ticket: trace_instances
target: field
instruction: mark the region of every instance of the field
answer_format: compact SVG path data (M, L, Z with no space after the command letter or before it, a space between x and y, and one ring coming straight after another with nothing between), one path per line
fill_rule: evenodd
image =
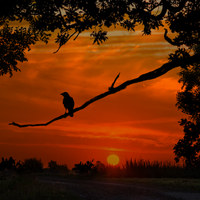
M200 199L200 179L189 179L159 178L155 179L149 178L89 178L83 177L65 176L37 174L31 174L19 175L14 173L1 176L0 183L0 200L9 200L13 199L18 200L54 200L52 199L61 200L131 200L182 200L180 199L196 200Z

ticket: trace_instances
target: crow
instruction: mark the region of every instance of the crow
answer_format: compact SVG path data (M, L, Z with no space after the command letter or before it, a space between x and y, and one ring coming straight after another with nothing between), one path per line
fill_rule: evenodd
M72 118L73 116L74 101L73 99L67 92L64 92L60 94L64 97L63 100L63 104L65 108L65 114L67 109L69 114Z

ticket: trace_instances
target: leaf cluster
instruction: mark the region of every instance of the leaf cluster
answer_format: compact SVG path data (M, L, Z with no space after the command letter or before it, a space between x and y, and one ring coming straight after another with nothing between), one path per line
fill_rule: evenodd
M176 156L175 159L178 162L182 157L185 161L187 167L195 167L200 166L200 154L199 156L200 150L200 67L199 63L189 67L181 70L180 74L180 78L179 82L182 83L182 91L178 92L177 97L177 107L184 113L188 115L188 119L181 119L180 124L183 128L184 133L184 137L178 141L174 148L174 152Z
M195 120L199 118L200 118L200 70L199 65L194 65L189 68L185 69L183 69L180 73L181 79L180 77L179 83L180 81L183 85L182 87L184 90L178 93L177 96L177 107L184 113L190 116L190 118L191 118Z
M184 137L178 141L176 145L174 147L174 152L176 156L175 159L176 162L179 162L182 157L187 167L199 167L200 165L200 154L199 156L200 148L200 139L199 134L200 126L200 122L198 119L196 122L186 119L182 119L181 118L180 125L184 127Z
M22 62L27 60L25 56L25 50L29 50L31 45L34 45L37 41L41 40L47 43L50 37L53 32L58 33L55 41L58 45L58 50L72 38L75 40L83 31L91 31L91 36L93 39L93 43L101 44L107 40L106 29L120 26L128 31L134 31L136 26L141 25L143 34L147 35L151 34L152 29L159 29L165 23L167 23L171 32L176 33L175 39L167 40L172 42L172 44L177 46L184 45L189 48L199 43L199 36L200 22L199 24L200 2L197 0L174 0L172 1L166 0L86 0L18 0L14 1L8 0L1 5L0 12L0 29L1 31L0 40L2 48L1 55L10 54L9 59L1 59L0 65L1 75L9 73L12 75L12 71L18 71L17 63ZM11 43L15 46L16 43L18 46L17 50L14 48L14 53L11 53L13 47L10 48ZM11 27L14 29L7 34L5 31ZM19 23L19 26L23 27L23 31L18 27L16 27L15 23ZM5 41L9 40L8 47L6 47ZM19 40L11 39L10 41L10 35L12 38L16 38ZM23 34L26 40L21 39Z

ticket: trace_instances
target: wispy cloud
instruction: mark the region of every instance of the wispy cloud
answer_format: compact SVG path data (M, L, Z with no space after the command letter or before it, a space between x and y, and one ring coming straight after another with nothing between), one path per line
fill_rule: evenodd
M118 30L114 30L112 31L108 31L107 33L108 37L117 37L132 36L141 35L144 33L141 31L132 31ZM91 33L92 32L83 32L85 33L81 33L80 36L81 37L89 37ZM152 35L163 35L163 33L158 31L153 30L152 33Z

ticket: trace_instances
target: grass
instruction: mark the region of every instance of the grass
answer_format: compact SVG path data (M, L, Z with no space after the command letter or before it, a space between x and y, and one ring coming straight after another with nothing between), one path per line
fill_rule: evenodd
M79 200L80 198L76 195L69 191L61 187L51 184L44 183L37 181L37 178L31 175L23 175L19 176L15 176L7 177L5 179L1 179L0 182L0 199L3 200L9 200L13 199L18 200L56 200L54 199L64 200L68 199L73 200Z

